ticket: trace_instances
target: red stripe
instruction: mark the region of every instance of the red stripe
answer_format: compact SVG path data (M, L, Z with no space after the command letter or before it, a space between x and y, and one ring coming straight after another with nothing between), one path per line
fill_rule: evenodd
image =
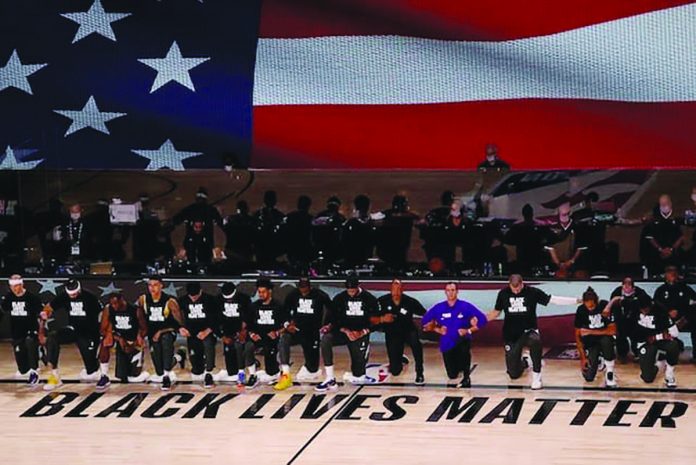
M254 108L254 151L252 166L262 168L474 169L483 158L484 146L491 141L499 146L501 157L515 169L618 168L696 168L696 102L678 103L636 103L564 100L510 100L426 105L333 105L265 106Z
M644 0L618 1L596 0L526 0L471 1L455 0L264 0L261 18L260 37L284 38L313 37L335 35L386 35L390 34L453 40L505 40L550 34L675 6L694 3L682 0Z

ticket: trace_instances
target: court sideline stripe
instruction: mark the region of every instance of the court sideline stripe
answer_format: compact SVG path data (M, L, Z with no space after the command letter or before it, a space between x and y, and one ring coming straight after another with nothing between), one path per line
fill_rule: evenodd
M349 404L349 403L360 391L365 385L361 385L345 400L344 405L333 414L314 434L287 463L287 465L291 465L304 451L318 436L342 410L344 406Z

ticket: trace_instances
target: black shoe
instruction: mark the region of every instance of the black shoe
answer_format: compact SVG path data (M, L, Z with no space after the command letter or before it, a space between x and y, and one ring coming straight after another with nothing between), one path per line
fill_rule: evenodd
M163 391L168 391L170 390L172 385L171 380L169 376L165 375L162 380L161 389Z
M109 387L111 383L109 378L106 374L102 374L96 385L96 389L99 390L103 390Z
M424 377L422 373L418 373L415 380L415 384L419 386L423 386L425 383Z
M206 373L204 379L204 387L206 388L210 388L214 387L214 382L213 377L211 373Z
M403 355L402 354L401 359L403 365L408 365L410 363L410 359L405 355Z
M180 368L183 369L185 368L186 358L187 360L187 354L186 349L182 348L179 348L176 353L179 357L177 360L177 364L178 363Z
M256 387L259 383L258 377L254 374L251 374L248 378L247 382L246 383L246 387L251 388L252 388Z
M458 387L463 388L470 388L471 386L471 382L470 377L466 377L462 379L458 386Z

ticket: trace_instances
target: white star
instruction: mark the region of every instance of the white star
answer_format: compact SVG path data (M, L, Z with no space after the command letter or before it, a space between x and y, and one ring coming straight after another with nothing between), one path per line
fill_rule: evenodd
M100 111L93 96L90 96L83 108L79 111L65 110L53 110L58 113L72 120L74 120L63 137L65 137L84 128L90 127L105 134L110 134L104 122L126 115L125 113L105 112Z
M171 282L170 282L167 287L163 289L163 292L168 295L173 297L177 297L178 295L179 289L181 289L181 286L175 286L175 284Z
M46 292L53 293L51 294L56 295L56 289L62 286L64 284L60 282L56 282L50 278L49 280L37 280L37 282L41 287L39 294Z
M111 282L105 287L101 286L97 286L101 291L101 297L107 296L113 293L119 292L123 290L122 289L115 286L113 282Z
M48 64L40 64L26 65L22 64L17 52L15 49L3 68L0 68L0 91L10 87L14 87L27 93L33 95L31 87L27 77L36 72Z
M87 12L80 12L60 14L64 17L79 24L79 27L72 43L74 43L91 34L95 33L113 41L117 41L110 23L118 21L126 17L131 15L131 13L107 13L101 4L100 0L96 0Z
M150 160L150 162L146 168L146 170L157 170L163 168L168 168L172 170L181 171L185 169L182 163L182 161L188 158L197 156L202 154L197 152L185 152L176 150L172 142L168 138L158 150L131 150L135 153Z
M191 90L195 92L195 88L190 76L189 71L211 58L184 58L181 54L178 44L174 41L166 56L162 58L139 59L137 60L154 69L158 72L150 92L152 93L169 82L175 81Z
M0 170L30 170L35 168L39 164L44 161L43 159L30 161L26 161L22 162L18 161L11 147L7 146L5 157L0 164Z

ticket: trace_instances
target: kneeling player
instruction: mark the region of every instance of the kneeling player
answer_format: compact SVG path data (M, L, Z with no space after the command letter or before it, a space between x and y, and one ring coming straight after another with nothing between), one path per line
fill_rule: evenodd
M653 304L648 300L644 300L641 304L641 309L634 317L634 325L633 336L637 343L641 373L640 376L643 381L650 383L654 381L661 365L665 363L665 385L669 388L676 388L675 368L679 359L680 347L677 338L679 330L676 324L672 324L668 315L659 305ZM658 361L658 351L664 353L665 361Z
M471 304L462 300L458 299L458 289L456 283L452 282L445 285L446 300L435 305L424 314L422 322L424 331L432 331L440 334L440 346L446 371L449 379L454 380L461 374L463 375L459 387L471 387L470 377L471 365L471 340L474 333L487 324L487 318L481 311Z
M203 381L204 387L211 389L214 385L212 371L215 367L216 346L217 340L215 333L217 322L217 304L212 296L203 292L198 282L187 283L187 295L178 300L184 321L184 327L180 328L180 333L187 338L187 344L191 366L192 381Z
M589 286L582 296L583 304L578 307L575 318L575 337L580 358L582 374L585 380L589 382L594 380L598 370L600 355L604 360L606 368L605 383L607 387L617 387L614 372L614 367L616 355L615 346L616 324L614 305L620 301L622 297L614 297L608 304L605 300L600 301L594 290Z
M18 275L11 275L9 281L10 292L2 299L0 317L4 314L9 316L13 351L18 370L15 376L28 379L29 385L37 385L39 381L38 368L38 326L39 316L42 310L42 305L39 297L25 290L22 277Z
M245 383L245 377L243 353L245 344L247 340L246 327L244 320L248 312L251 301L247 295L240 292L233 283L223 283L218 303L219 311L219 333L222 339L225 368L219 371L215 376L215 380L219 382L236 382L241 388Z
M101 331L102 339L99 354L101 377L97 384L97 389L106 389L111 383L108 375L111 347L115 346L116 365L115 370L115 376L122 383L138 383L147 381L150 374L142 370L144 360L143 356L144 338L147 332L145 317L142 310L131 304L127 303L122 294L116 293L109 296L109 302L103 309L101 319Z

